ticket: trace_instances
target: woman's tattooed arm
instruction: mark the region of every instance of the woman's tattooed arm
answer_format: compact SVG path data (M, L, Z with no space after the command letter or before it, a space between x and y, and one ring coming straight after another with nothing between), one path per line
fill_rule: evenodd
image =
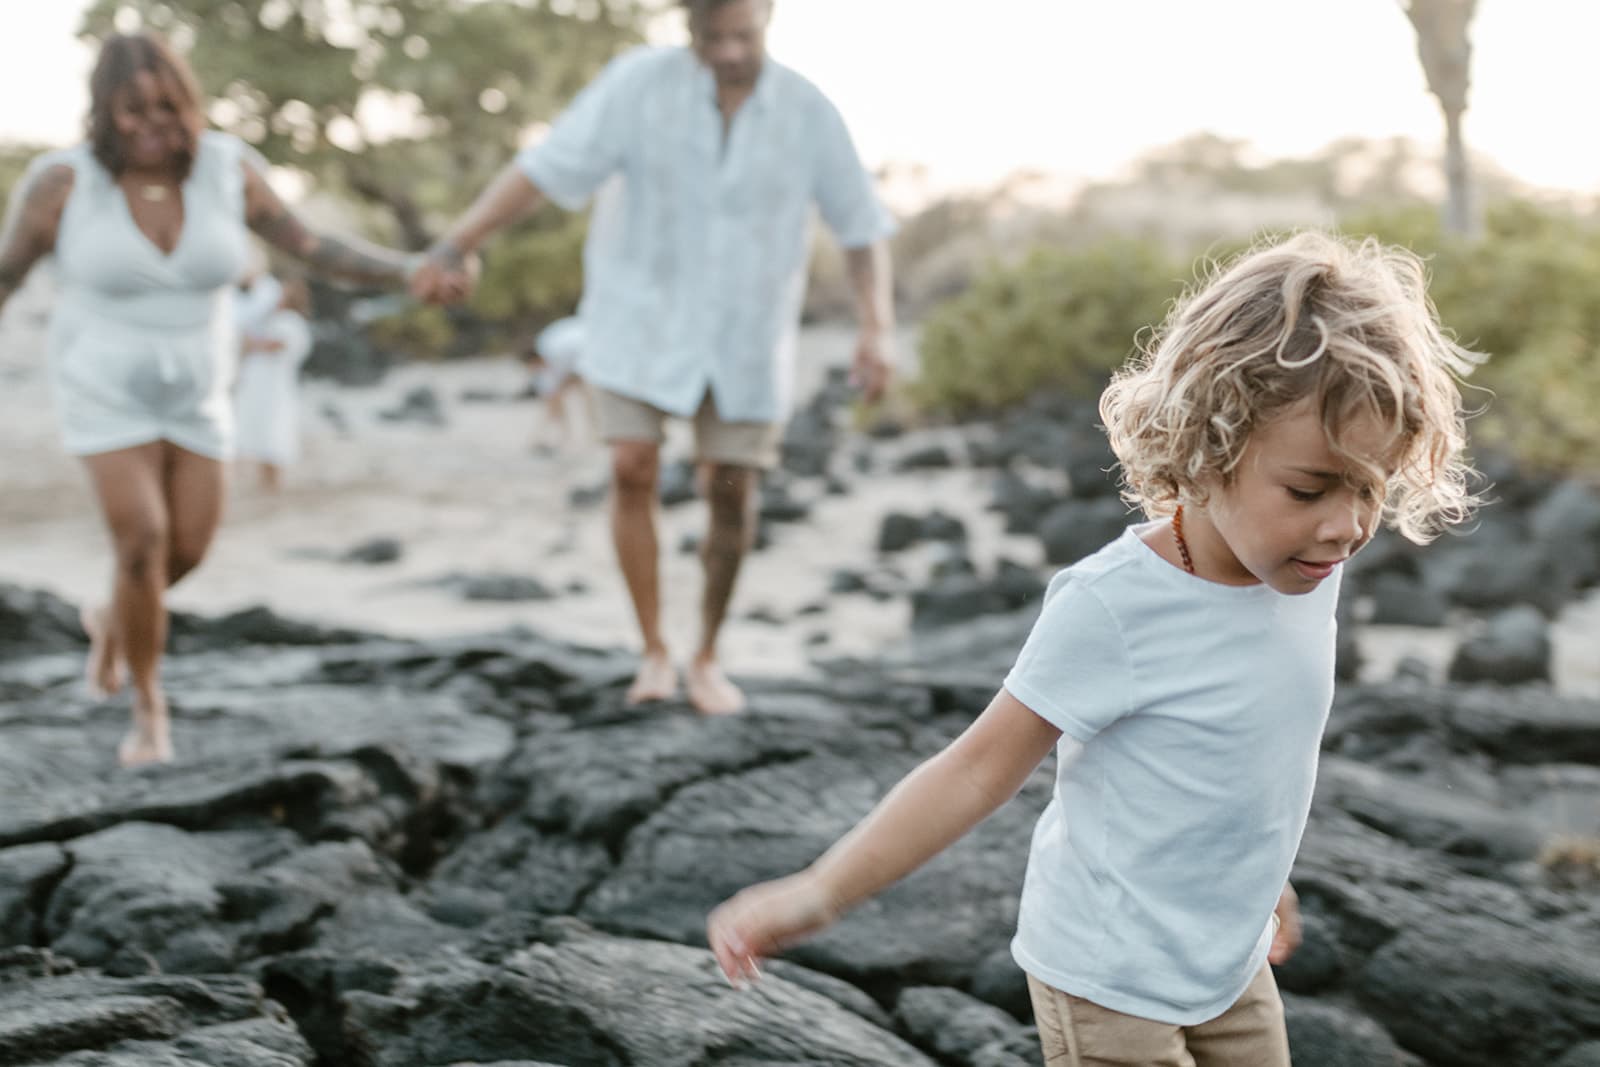
M74 180L73 168L65 164L55 164L25 176L13 192L3 228L0 232L0 308L21 285L34 264L53 250L61 214Z
M332 280L358 285L402 288L422 260L422 255L396 252L355 238L344 238L318 234L303 224L275 193L258 170L247 162L245 166L247 225L266 242L302 261L315 272Z

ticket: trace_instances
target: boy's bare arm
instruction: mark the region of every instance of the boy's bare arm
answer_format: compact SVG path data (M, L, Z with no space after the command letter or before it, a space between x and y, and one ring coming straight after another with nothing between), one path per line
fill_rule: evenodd
M1286 884L1274 912L1278 921L1269 953L1269 962L1276 965L1286 962L1300 946L1303 938L1303 927L1298 904L1298 896L1292 885Z
M731 979L755 975L755 961L820 928L924 864L1013 797L1060 738L1060 732L1002 689L981 716L952 744L901 780L869 815L806 870L794 876L747 889L716 909L708 923L710 944Z
M1014 796L1059 740L1060 732L1002 689L979 718L951 745L907 775L861 823L825 853L809 869L827 892L834 913L841 914L908 874L948 847Z

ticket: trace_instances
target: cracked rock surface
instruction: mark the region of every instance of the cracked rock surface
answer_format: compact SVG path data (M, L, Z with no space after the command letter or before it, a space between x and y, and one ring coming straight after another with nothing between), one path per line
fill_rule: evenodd
M866 812L898 778L957 734L982 707L1000 676L951 656L839 669L828 679L753 684L750 714L704 721L679 704L639 711L622 706L631 662L524 633L416 643L302 626L261 613L178 621L169 677L179 762L129 773L111 763L127 709L80 696L81 649L67 606L44 594L0 588L0 1006L0 1064L439 1067L1039 1064L1023 978L1006 956L1031 829L1049 794L1053 764L1042 766L1017 799L939 859L771 966L753 990L729 989L703 945L705 913L734 889L803 866ZM1306 920L1306 945L1280 973L1297 1067L1379 1064L1521 1067L1582 1060L1600 1039L1600 851L1583 846L1600 828L1600 706L1539 689L1399 682L1342 688L1328 732L1321 784L1295 877Z

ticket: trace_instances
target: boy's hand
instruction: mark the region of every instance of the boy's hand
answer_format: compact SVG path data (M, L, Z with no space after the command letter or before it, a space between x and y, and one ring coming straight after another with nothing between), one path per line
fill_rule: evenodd
M1269 952L1269 962L1274 965L1282 964L1290 958L1302 942L1303 929L1298 904L1298 896L1291 886L1286 884L1274 912L1279 922Z
M758 960L775 954L785 946L834 922L838 913L815 877L804 871L794 875L747 888L713 910L707 920L708 944L729 981L738 989L744 981L760 978Z

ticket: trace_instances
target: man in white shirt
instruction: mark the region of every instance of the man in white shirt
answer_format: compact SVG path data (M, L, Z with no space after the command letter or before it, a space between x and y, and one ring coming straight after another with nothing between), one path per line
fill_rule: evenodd
M577 210L603 189L585 250L585 291L580 311L587 339L579 371L595 391L598 423L613 452L612 532L643 640L643 662L627 696L630 703L669 699L677 693L677 673L660 628L656 510L663 424L668 417L692 418L711 521L701 552L705 570L701 640L685 676L690 701L706 715L740 711L745 698L716 661L716 641L743 557L752 539L758 472L774 465L793 387L792 361L808 262L811 216L816 207L846 251L860 325L852 376L868 401L879 397L889 377L892 306L887 238L893 228L836 109L812 83L765 55L772 0L682 0L689 17L691 48L639 48L613 60L560 117L545 140L519 153L433 249L412 283L416 296L439 301L464 295L473 254L492 232L528 214L544 199Z

